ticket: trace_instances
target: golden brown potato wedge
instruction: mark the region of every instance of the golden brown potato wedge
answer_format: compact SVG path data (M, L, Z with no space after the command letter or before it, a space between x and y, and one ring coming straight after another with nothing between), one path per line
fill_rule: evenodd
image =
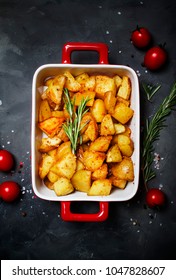
M95 92L91 91L86 91L82 92L78 92L74 95L75 101L75 106L79 106L81 103L83 99L87 99L89 100L86 105L89 106L93 106L95 96Z
M71 182L74 188L79 191L84 192L88 192L91 186L91 171L87 170L79 170L77 171L76 171L71 179Z
M63 123L65 119L66 118L63 118L51 117L39 123L38 124L39 128L49 137L51 138L55 136L61 129Z
M66 79L64 75L59 75L55 77L49 85L47 90L46 91L47 98L51 100L51 102L52 102L60 106L61 104L62 99L63 89Z
M108 174L108 166L105 162L99 169L95 170L92 174L92 180L105 179L106 179L106 178Z
M97 98L104 99L105 92L110 91L114 92L115 95L116 91L116 85L114 79L109 77L105 75L97 75L96 78L96 84L95 88L96 96Z
M41 122L51 117L52 113L51 114L51 109L50 107L47 99L43 100L42 100L39 107L39 112L38 121Z
M54 190L57 196L64 196L69 194L73 192L74 192L74 188L71 182L68 178L62 177L60 177L53 185Z
M102 121L107 112L106 110L104 101L101 99L96 99L94 102L92 107L90 111L96 121L97 123L98 121L98 123Z
M106 196L110 194L112 186L111 181L108 179L99 179L94 181L93 181L92 185L88 192L88 195L91 196Z
M112 167L111 169L112 173L116 178L128 181L133 181L134 179L134 168L133 163L131 159L132 158L124 157L122 161L119 163L115 163Z
M117 94L120 97L124 98L125 100L129 100L131 92L131 83L129 77L125 76L122 77L122 82Z
M50 170L47 175L48 180L52 183L56 182L58 179L59 178L58 175L57 175L53 172Z
M42 157L42 158L39 164L39 175L41 179L44 179L48 173L50 169L53 164L54 161L52 157L46 154L45 153Z
M129 157L133 154L134 146L133 142L132 141L129 136L123 135L118 135L117 142L118 142L118 146L122 154L123 155Z
M100 126L100 135L103 136L113 135L115 134L115 130L114 125L112 118L110 114L106 114L103 119Z
M88 150L84 152L83 157L83 162L86 168L91 171L94 171L100 168L102 165L106 157L106 154L101 152L91 151Z
M60 177L65 177L69 179L72 177L75 172L76 168L76 158L74 154L70 153L67 154L56 162L51 168L50 170L56 174Z
M105 107L108 113L111 114L113 113L116 103L116 99L115 94L113 91L107 91L104 95L104 101Z
M39 151L42 153L46 153L58 147L62 141L58 136L54 136L53 138L48 138L50 137L46 138L47 137L42 138L41 143L41 145L39 147Z
M116 162L120 162L122 161L122 157L121 152L118 146L118 144L114 144L114 145L110 147L107 153L106 162L109 163Z
M114 111L112 115L116 120L123 124L126 124L132 117L134 113L133 108L132 110L129 106L128 108L124 103L117 103L115 107Z
M110 181L111 181L113 186L118 188L123 189L126 187L127 183L127 181L125 180L119 179L112 175L112 176L109 177Z
M65 88L69 89L68 90L73 92L77 92L81 89L81 85L80 84L69 71L65 71L64 74L65 78L66 76Z
M94 119L92 120L88 123L88 126L85 132L86 137L87 136L89 140L94 141L95 141L95 140L98 136L98 126L95 120Z
M91 142L90 147L89 145L89 150L92 151L106 152L108 149L112 139L112 136L102 136L98 137L95 141Z

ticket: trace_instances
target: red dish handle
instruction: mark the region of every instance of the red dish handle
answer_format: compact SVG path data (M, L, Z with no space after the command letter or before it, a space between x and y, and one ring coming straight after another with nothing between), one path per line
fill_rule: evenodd
M73 42L69 42L64 45L62 51L62 63L67 64L71 64L71 53L74 51L97 51L99 54L99 64L108 64L108 48L106 44L102 43L89 43L81 42L83 43ZM98 213L92 214L86 214L72 213L70 209L71 202L69 201L62 201L61 204L61 218L65 221L89 222L98 222L106 220L108 216L109 204L108 202L99 202L100 209Z
M106 220L108 216L109 203L107 202L99 202L100 206L100 210L98 213L92 214L84 214L74 213L70 211L71 202L69 201L62 201L61 204L61 218L65 221L69 221L86 222L100 222Z
M71 53L74 51L97 51L99 54L99 64L108 64L108 48L106 44L102 43L89 43L81 42L83 43L73 42L69 42L63 46L62 53L62 63L67 64L71 64Z

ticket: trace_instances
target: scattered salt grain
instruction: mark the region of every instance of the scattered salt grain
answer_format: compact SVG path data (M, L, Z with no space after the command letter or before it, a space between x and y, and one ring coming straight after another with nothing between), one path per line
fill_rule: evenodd
M111 40L108 42L112 43L112 40Z
M101 9L103 7L100 5L97 7Z
M107 29L106 34L109 34L109 31Z
M11 130L12 133L14 133L14 130Z
M2 100L0 100L0 107L2 104Z
M8 146L11 142L9 141L7 141Z
M121 15L121 13L122 12L118 11L118 15Z

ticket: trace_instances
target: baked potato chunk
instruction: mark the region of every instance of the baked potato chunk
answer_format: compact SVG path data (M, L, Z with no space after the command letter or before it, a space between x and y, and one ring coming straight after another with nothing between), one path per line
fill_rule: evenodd
M123 124L126 124L132 117L134 113L133 109L132 109L124 104L125 103L117 103L114 110L114 111L112 115L116 120Z
M83 92L77 92L74 96L75 102L75 106L79 106L80 105L82 100L87 98L88 99L90 100L87 102L87 106L93 106L95 96L95 92L91 91L85 91Z
M50 107L47 99L43 100L42 100L39 107L39 112L38 121L41 122L49 118L50 118L52 113L51 114L51 109Z
M44 179L48 173L50 169L53 164L54 161L52 157L46 154L45 153L42 157L42 158L39 164L39 175L41 179Z
M93 196L106 196L110 194L112 186L111 181L108 179L100 179L93 181L93 182L90 189L89 188L88 195Z
M92 174L92 180L105 179L107 178L108 172L108 166L105 162L99 169L95 170Z
M125 76L122 77L122 82L117 94L120 97L124 98L125 100L129 100L131 92L131 83L129 77Z
M42 138L41 143L41 145L39 147L39 151L42 153L46 153L58 147L59 145L62 141L58 136L54 136L53 138L48 138L50 137L46 138L47 137Z
M106 152L108 149L112 139L112 136L101 136L99 137L95 140L96 141L91 142L89 149L91 151L93 151Z
M71 182L74 188L79 191L84 192L88 192L91 186L91 171L87 170L79 170L77 171L76 171L71 179Z
M68 153L63 157L58 160L51 168L50 170L60 177L65 177L69 179L72 178L73 174L75 173L76 167L76 158L74 154L70 153Z
M103 136L113 135L115 134L115 130L114 125L112 118L110 114L106 114L103 119L101 123L100 130L100 135Z
M109 176L111 177L109 178L112 183L113 186L118 188L123 189L126 187L127 183L127 181L125 180L119 179L112 175L113 176Z
M95 88L96 96L97 98L104 99L105 92L110 91L114 92L115 95L116 91L116 85L114 79L109 77L105 75L97 75L96 78L96 84Z
M106 157L106 154L101 152L94 151L90 151L88 150L84 152L83 158L83 162L86 168L91 171L94 171L100 168L102 165Z
M116 162L120 162L122 161L122 157L118 144L113 144L115 145L111 146L107 153L106 163L107 161L107 163Z
M53 117L51 117L43 121L38 124L40 129L49 137L51 138L57 134L61 129L63 123L65 119L61 117L62 118Z
M108 113L111 114L113 113L115 107L116 101L115 93L112 91L107 91L104 95L104 101L105 107Z
M106 111L105 104L103 100L101 99L96 99L94 102L92 107L90 111L96 121L96 122L100 123L103 119L107 112Z
M118 135L117 142L118 142L118 146L122 154L123 155L129 157L133 154L134 146L132 141L129 136L123 135Z
M116 178L128 181L133 181L134 179L134 168L133 163L131 159L132 158L124 157L122 161L119 163L115 163L112 167L111 169L112 173Z
M69 194L73 192L74 192L74 188L71 182L68 178L62 177L61 177L53 184L53 188L57 196L64 196Z
M53 79L52 80L49 84L47 91L46 89L46 94L48 99L55 104L57 104L59 106L61 105L63 90L63 89L65 82L66 79L65 78L63 75L59 75L57 76Z
M66 76L65 89L66 87L69 91L73 92L77 92L81 89L81 85L80 84L69 71L65 71L64 74L65 78Z

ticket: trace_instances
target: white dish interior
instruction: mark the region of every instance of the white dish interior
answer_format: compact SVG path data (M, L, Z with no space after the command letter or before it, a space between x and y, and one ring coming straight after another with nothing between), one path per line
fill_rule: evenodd
M140 149L140 119L139 96L139 85L137 76L134 70L127 66L102 64L89 65L77 64L48 64L42 66L37 69L35 73L33 78L32 93L32 133L31 138L32 160L32 181L33 189L35 193L39 198L52 201L125 201L131 199L136 193L138 188L139 178L139 171ZM135 178L133 182L129 182L124 190L114 188L112 192L109 196L89 196L85 193L80 192L76 191L73 193L66 196L56 196L55 192L47 188L39 177L38 174L38 165L41 155L38 149L43 133L39 129L37 124L38 122L38 107L40 100L40 94L38 88L43 86L44 80L48 77L53 76L64 73L66 70L70 71L73 75L77 75L86 72L89 74L105 74L109 76L113 76L117 74L121 76L126 75L130 78L132 86L131 101L131 107L134 111L134 115L131 121L129 126L131 129L132 133L131 137L134 143L134 151L132 157L134 165L134 172Z

